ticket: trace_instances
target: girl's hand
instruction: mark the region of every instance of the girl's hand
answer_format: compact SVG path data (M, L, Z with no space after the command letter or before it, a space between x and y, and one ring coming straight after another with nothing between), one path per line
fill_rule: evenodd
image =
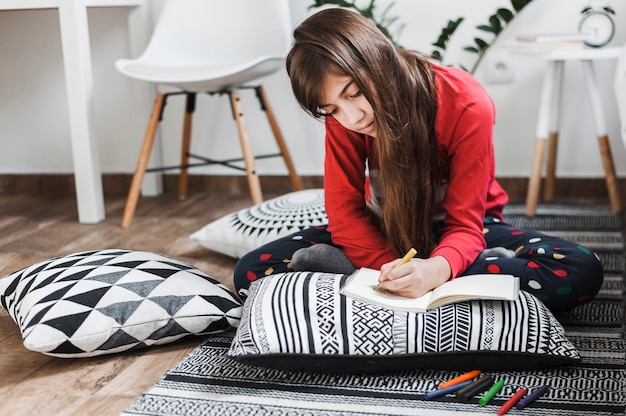
M379 281L381 288L389 292L402 296L414 298L418 297L439 286L451 278L451 269L449 264L445 258L441 256L437 256L427 259L414 259L404 264L394 267L401 259L382 265Z

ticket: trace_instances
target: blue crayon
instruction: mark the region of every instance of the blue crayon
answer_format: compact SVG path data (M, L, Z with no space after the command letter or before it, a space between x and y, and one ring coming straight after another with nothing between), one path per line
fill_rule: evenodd
M469 381L462 382L448 387L443 388L428 392L424 394L424 399L428 400L436 398L447 394L452 393L472 383L470 379Z

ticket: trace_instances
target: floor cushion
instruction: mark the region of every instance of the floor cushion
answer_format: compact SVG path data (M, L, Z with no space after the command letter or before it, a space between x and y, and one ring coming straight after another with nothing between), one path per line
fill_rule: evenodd
M190 238L206 248L237 259L248 252L269 242L311 226L327 224L327 218L324 208L324 200L323 189L316 188L293 192L268 200L256 205L231 213L212 222L192 234Z
M238 325L242 310L241 302L228 288L200 270L184 262L157 253L116 249L108 249L75 253L39 262L0 279L0 302L20 328L25 348L58 357L88 357L172 342L188 335L215 334L234 328Z
M486 370L508 370L541 368L573 364L581 360L577 350L565 336L564 329L542 302L523 290L515 301L473 300L443 306L424 313L400 312L369 304L341 295L340 290L348 276L340 274L305 272L290 272L269 276L252 283L240 323L228 354L230 358L247 364L291 371L362 373L401 371L409 369Z

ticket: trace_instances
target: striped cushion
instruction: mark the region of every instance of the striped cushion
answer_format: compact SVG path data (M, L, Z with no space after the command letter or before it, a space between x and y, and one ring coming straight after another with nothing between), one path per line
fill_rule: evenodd
M338 294L348 275L305 272L293 272L269 276L253 283L244 307L242 319L229 352L231 358L249 364L285 370L325 372L359 373L427 368L458 370L469 369L496 370L530 369L572 364L581 360L577 350L564 335L564 329L547 308L531 294L521 291L516 301L467 301L441 307L425 313L398 312L361 302Z

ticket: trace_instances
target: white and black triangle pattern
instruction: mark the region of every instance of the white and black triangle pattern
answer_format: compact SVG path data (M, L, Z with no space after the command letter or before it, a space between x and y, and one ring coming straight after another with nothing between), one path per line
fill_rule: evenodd
M58 357L76 357L93 356L171 342L190 334L213 334L222 332L238 326L243 306L227 287L190 264L157 253L116 249L107 249L75 253L39 262L0 279L0 302L20 328L25 346L29 349Z
M241 322L229 351L229 357L249 364L272 367L284 370L332 371L337 369L337 356L351 357L352 361L341 367L342 371L364 372L364 364L373 365L377 358L403 360L407 368L438 368L450 366L477 368L494 368L501 367L522 369L572 364L580 361L580 354L567 338L561 325L547 308L531 294L522 291L515 301L474 300L443 306L425 313L397 312L342 296L339 289L348 276L339 274L300 272L291 272L266 277L253 283L244 308Z

